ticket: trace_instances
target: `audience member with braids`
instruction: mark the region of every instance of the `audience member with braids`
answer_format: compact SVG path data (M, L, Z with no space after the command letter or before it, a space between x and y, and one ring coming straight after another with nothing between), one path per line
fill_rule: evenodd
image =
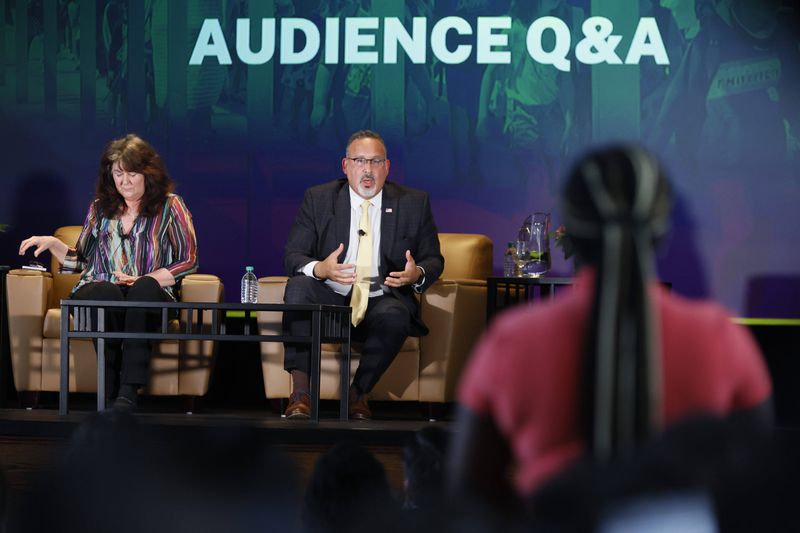
M771 416L771 383L757 346L745 329L732 323L726 312L714 303L687 300L668 291L659 284L654 273L654 244L667 232L671 203L670 187L656 160L641 148L615 147L590 154L577 163L563 190L561 209L569 236L573 240L580 266L573 289L548 302L509 311L495 321L473 354L459 387L460 409L447 484L455 501L484 503L497 512L517 508L540 487L582 457L598 465L631 455L669 426L695 416L721 417L743 411L768 427ZM512 464L516 468L513 477L508 475Z

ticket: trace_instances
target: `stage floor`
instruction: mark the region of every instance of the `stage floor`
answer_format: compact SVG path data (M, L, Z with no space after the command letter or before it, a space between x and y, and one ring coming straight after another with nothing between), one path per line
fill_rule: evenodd
M245 427L269 433L276 444L313 443L334 443L344 439L354 440L366 445L400 445L404 438L432 422L450 428L451 422L424 420L421 416L410 420L408 413L402 418L392 417L380 409L375 409L375 419L368 421L339 421L334 411L323 409L320 422L289 420L270 411L248 410L223 410L217 409L212 412L189 413L143 411L134 415L138 423L146 427L183 429L188 431L232 427ZM66 415L59 415L57 409L0 409L0 436L23 436L62 439L69 437L77 426L94 411L88 410L72 410Z
M306 483L319 456L337 443L344 441L356 442L368 448L383 465L390 483L397 494L402 493L403 481L402 446L416 431L430 424L435 424L450 430L453 425L450 421L429 421L424 417L425 407L414 403L375 402L371 404L375 418L369 421L338 421L338 402L322 402L320 422L289 420L264 407L233 409L221 408L207 409L193 414L181 413L176 403L160 405L158 399L150 398L134 416L138 425L156 435L202 441L212 434L243 429L257 434L262 440L285 456L297 473L301 486ZM92 404L89 397L71 403L72 409L68 415L59 415L57 407L47 400L43 409L0 408L0 463L5 473L13 501L32 491L39 476L61 460L77 427L93 413Z

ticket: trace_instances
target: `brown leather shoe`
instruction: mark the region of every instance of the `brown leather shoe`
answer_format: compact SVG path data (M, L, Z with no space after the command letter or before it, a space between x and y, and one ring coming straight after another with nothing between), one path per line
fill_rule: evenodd
M292 393L289 398L289 404L284 412L287 419L309 419L311 411L310 396L307 392L298 392L296 393Z
M358 394L356 389L351 387L349 393L349 418L355 420L371 420L371 411L368 404L368 394Z

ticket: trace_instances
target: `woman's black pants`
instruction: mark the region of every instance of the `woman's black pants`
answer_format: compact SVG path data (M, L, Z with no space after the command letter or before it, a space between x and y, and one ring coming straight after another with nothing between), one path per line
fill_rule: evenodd
M106 364L106 394L113 399L121 385L141 386L148 382L149 361L152 349L152 341L140 339L108 339L105 344ZM162 302L171 300L155 279L148 276L142 276L131 286L118 285L106 281L89 283L83 286L75 292L72 299L85 300L134 301ZM143 308L119 309L107 308L105 315L105 330L111 332L141 332L155 331L158 327L160 313L156 310ZM96 307L91 310L92 324L96 324Z

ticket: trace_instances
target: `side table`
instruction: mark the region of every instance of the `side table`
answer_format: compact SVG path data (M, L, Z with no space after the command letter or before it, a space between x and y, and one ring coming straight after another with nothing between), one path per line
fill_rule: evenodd
M487 323L490 323L494 315L506 308L540 299L552 299L557 291L556 287L571 286L575 278L557 277L544 277L536 278L520 277L488 277L487 282Z
M81 338L96 339L97 371L97 411L105 409L105 341L112 339L183 340L249 342L290 342L309 345L311 356L310 380L311 406L311 421L319 422L319 394L321 363L321 345L326 342L335 342L343 344L340 380L340 420L349 420L348 400L350 357L350 321L351 307L316 304L241 304L229 303L108 301L61 299L59 415L68 414L69 370L69 343L71 339ZM264 335L250 332L250 321L245 321L242 335L227 332L225 319L228 311L244 311L246 319L260 311L289 311L308 312L311 317L311 330L309 334L300 336L282 335ZM138 308L151 309L161 313L161 324L158 332L115 332L105 331L105 316L108 309L123 309ZM169 310L185 311L187 315L181 331L169 331ZM211 311L211 324L202 324L205 310ZM96 308L96 323L92 324L90 309Z

